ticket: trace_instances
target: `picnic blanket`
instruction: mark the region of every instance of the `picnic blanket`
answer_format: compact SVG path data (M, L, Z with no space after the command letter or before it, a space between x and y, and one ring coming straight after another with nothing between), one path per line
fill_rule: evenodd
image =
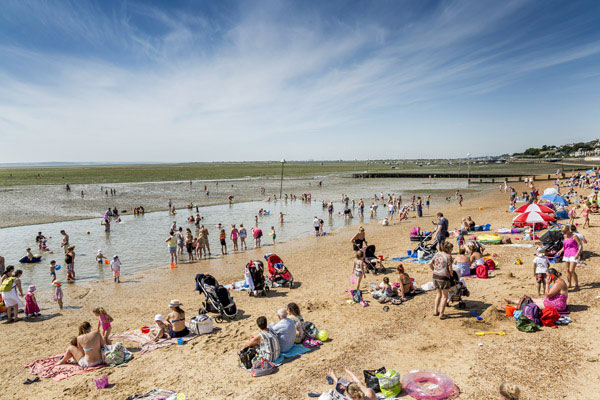
M31 374L46 378L51 378L55 381L60 381L68 378L72 376L81 374L101 368L105 367L106 365L101 365L84 369L77 364L73 364L69 363L60 365L54 365L59 361L63 354L60 354L39 360L37 360L23 367L25 368L29 368Z
M394 261L401 262L408 259L412 258L412 256L406 256L402 257L395 257L390 260Z
M282 352L279 358L274 361L274 364L278 366L299 357L301 355L312 351L319 347L312 348L308 348L300 344L294 344L291 349L286 352Z
M150 333L144 334L139 329L111 335L111 338L118 338L136 343L140 349L140 355L144 354L157 349L177 344L177 338L165 339L160 339L156 342L152 342L150 339ZM186 342L199 336L199 335L190 331L189 334L183 337L184 342ZM221 329L215 326L210 333L213 333Z

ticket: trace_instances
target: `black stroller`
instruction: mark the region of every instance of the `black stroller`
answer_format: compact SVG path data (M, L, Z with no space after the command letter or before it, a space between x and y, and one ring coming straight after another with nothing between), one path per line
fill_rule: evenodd
M458 302L458 309L465 309L466 305L462 298L463 297L469 297L470 293L465 284L461 282L458 275L455 270L452 275L451 282L451 288L449 289L448 296L447 304L449 305L454 302Z
M205 314L208 312L217 313L220 315L215 318L218 322L225 320L234 320L237 315L237 307L227 289L223 286L218 284L217 280L212 275L204 274L197 274L195 278L196 284L196 290L205 295L206 299L202 304L202 308L199 310L199 314Z
M260 294L265 297L270 288L267 286L266 281L264 275L264 265L262 261L258 260L251 260L246 266L246 267L250 273L252 281L254 286L254 290L249 292L250 296L256 296Z
M375 253L376 249L375 245L370 245L365 248L364 253L364 260L367 272L371 271L375 274L380 273L385 273L385 268L381 260L377 257Z
M429 234L423 237L417 246L413 251L413 254L416 254L420 259L427 260L433 258L436 251L436 243L426 243L432 240L432 234Z
M563 235L561 231L557 231L549 230L540 237L540 241L542 242L543 252L544 253L551 258L555 256L563 247Z

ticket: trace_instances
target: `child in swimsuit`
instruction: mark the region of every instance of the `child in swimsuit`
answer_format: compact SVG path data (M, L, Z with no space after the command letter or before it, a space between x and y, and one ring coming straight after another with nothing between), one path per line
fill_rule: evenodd
M226 239L226 234L225 230L221 228L220 230L219 239L220 237L221 250L223 255L227 254Z
M109 338L111 331L111 322L113 322L113 318L101 307L96 307L92 312L99 318L98 327L98 332L102 328L101 334L106 344L110 346L111 342Z
M240 226L239 234L240 240L240 244L243 250L248 248L247 247L246 242L247 232L243 225L242 223Z
M56 279L56 262L57 261L53 260L50 262L49 271L50 269L51 283L53 283Z
M270 235L272 236L273 244L275 244L276 238L276 233L274 227L275 226L271 226L271 230Z

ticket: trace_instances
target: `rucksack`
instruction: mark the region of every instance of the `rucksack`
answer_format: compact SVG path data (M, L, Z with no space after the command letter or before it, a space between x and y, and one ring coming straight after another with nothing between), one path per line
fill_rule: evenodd
M366 386L372 390L377 393L381 392L378 378L376 376L377 373L384 374L387 372L385 367L382 367L376 370L363 370L363 373Z
M16 278L14 277L9 277L4 280L0 286L0 291L3 292L9 292L12 290L13 284Z
M312 322L306 321L305 320L304 327L304 332L306 336L310 338L315 339L318 333L318 329L316 327Z
M490 258L486 260L485 263L487 267L488 271L493 270L495 270L496 266L496 264L493 259Z
M240 364L241 362L242 366L249 370L253 367L253 361L257 354L256 348L252 347L245 347L239 354Z
M536 324L536 325L541 326L542 324L540 318L542 314L539 308L534 302L527 304L523 310L523 314L522 315L526 317Z
M362 294L360 290L352 290L352 299L355 303L359 303L359 305L362 301Z
M560 316L556 309L550 306L551 307L546 307L542 310L540 319L543 326L546 326L551 327L556 325L556 320L557 322L560 317Z
M532 298L527 295L523 295L519 302L517 306L517 309L523 311L526 305L527 305L533 302Z
M476 268L476 274L477 278L483 279L487 279L488 278L488 274L487 265L483 264L482 265L478 265Z

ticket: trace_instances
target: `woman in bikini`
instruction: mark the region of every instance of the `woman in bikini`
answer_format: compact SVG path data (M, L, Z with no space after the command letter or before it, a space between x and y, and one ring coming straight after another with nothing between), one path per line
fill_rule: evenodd
M476 270L477 266L485 264L485 260L484 260L479 248L475 242L471 241L470 240L467 244L467 250L469 254L469 259L472 265L472 268Z
M397 265L398 279L397 285L398 287L398 294L400 294L403 301L406 300L405 295L410 293L414 290L411 279L407 273L406 273L402 264Z
M453 266L453 270L460 276L458 277L473 275L475 271L471 269L471 261L470 257L466 255L466 251L464 247L459 247L459 253L454 260Z
M238 238L239 232L235 225L232 225L232 228L230 232L230 239L232 240L233 244L233 249L234 251L238 251Z
M101 351L105 343L101 335L98 331L92 331L90 323L86 321L79 326L79 335L76 340L71 342L64 355L55 365L66 364L72 359L85 369L103 364L102 351Z
M171 328L169 333L172 338L176 338L183 337L189 334L189 331L185 323L185 312L181 309L182 303L178 300L172 300L169 305L169 306L172 311L167 315L166 321L170 324Z
M367 242L365 237L365 233L364 228L360 225L359 230L356 234L355 234L351 240L351 241L353 245L353 250L356 251L361 250Z

